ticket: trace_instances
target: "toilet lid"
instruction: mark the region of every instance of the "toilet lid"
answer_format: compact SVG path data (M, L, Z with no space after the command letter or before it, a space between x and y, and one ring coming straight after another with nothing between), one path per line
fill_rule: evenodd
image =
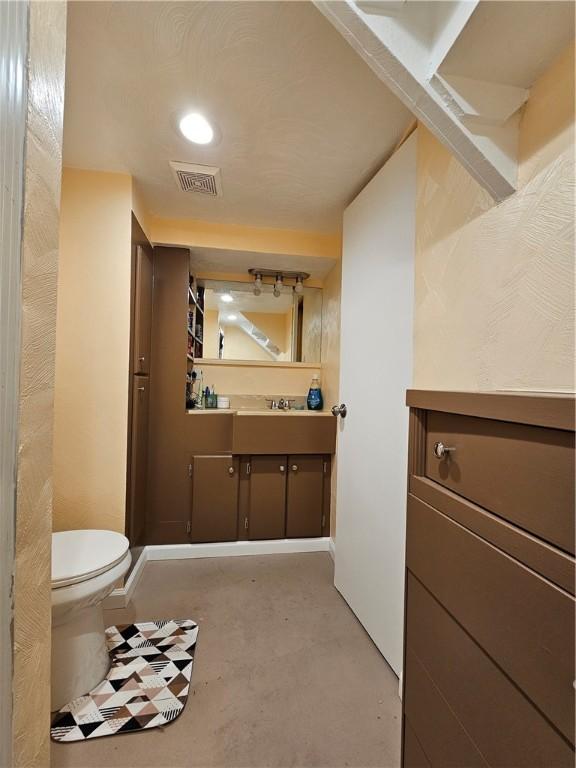
M128 539L122 534L106 530L75 530L52 533L52 589L84 581L105 572L113 567L123 559L129 548Z

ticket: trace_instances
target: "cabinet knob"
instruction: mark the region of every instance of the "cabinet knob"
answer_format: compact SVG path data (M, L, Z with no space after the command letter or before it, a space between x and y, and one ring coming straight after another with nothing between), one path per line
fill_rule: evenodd
M298 470L298 465L294 464L293 464L291 468L293 472L299 471Z
M232 466L230 466L228 470L229 475L232 476L234 475L235 471L234 467Z
M145 356L140 356L139 359L140 362L144 362L145 360Z
M440 459L444 458L450 454L450 452L456 451L454 447L448 447L444 445L440 440L434 444L433 451L436 458Z
M145 387L143 386L138 386L138 391L144 391L145 389Z
M284 473L286 471L286 467L284 465L280 465L279 469L280 471L280 472Z

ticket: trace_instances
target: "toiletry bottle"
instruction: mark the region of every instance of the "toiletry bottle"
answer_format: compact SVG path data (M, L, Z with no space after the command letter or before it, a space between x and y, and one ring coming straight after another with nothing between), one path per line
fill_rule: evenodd
M307 399L307 405L309 410L319 411L323 409L323 399L320 386L319 377L316 373L313 377L310 387Z

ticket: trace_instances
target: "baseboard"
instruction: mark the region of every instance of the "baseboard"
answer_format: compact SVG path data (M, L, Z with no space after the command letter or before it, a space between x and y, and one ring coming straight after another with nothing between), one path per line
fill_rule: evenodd
M151 545L146 546L148 560L188 559L233 556L262 555L288 553L297 553L329 551L329 537L319 537L319 538L224 542L201 544Z
M141 577L146 562L153 561L238 556L316 552L328 551L333 556L333 541L328 537L313 538L252 541L239 541L218 543L198 544L152 545L145 546L123 587L115 589L104 601L103 606L105 610L125 608L128 604Z
M144 566L148 559L147 547L144 547L132 569L128 578L123 586L114 590L103 602L103 607L107 610L125 608L129 603L143 572Z
M335 541L331 536L329 539L329 553L333 561L335 560Z

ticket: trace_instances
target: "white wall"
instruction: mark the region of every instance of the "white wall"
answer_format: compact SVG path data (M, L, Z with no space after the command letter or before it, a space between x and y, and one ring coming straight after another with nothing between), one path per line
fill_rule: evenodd
M414 134L387 163L345 211L342 271L340 400L348 405L348 417L340 422L336 534L335 585L341 592L395 672L399 674L402 662L404 568L408 411L405 405L405 392L412 380L413 291L414 273L416 186L416 138Z

